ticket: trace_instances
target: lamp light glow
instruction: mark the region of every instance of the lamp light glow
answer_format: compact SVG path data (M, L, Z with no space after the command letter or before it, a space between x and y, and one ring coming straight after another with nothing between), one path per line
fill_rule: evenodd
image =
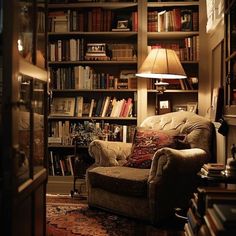
M183 79L187 77L180 61L174 50L168 49L160 48L158 49L152 49L148 55L139 69L137 74L136 75L137 77L144 78L157 79L157 82L154 84L158 87L159 86L163 89L157 89L157 91L162 92L165 90L165 86L169 84L167 82L165 85L159 83L164 81L161 80L176 79Z

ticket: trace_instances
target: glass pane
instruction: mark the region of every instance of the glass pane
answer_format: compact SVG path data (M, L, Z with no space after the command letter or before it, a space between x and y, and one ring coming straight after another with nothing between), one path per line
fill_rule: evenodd
M22 1L23 0L19 1L19 26L18 45L18 50L21 55L30 62L32 62L33 41L33 1L31 0L26 0Z
M24 182L28 179L30 178L30 154L31 156L30 149L30 95L30 83L31 79L27 76L19 75L18 80L20 84L20 97L19 116L19 121L18 125L19 133L19 148L20 152L18 156L17 155L18 160L17 171L18 183L19 185Z
M36 65L42 68L45 68L45 28L45 1L41 0L37 0L37 19L36 25L37 25L36 44Z
M45 150L44 143L44 112L45 114L44 107L44 97L45 95L44 90L44 86L43 82L36 79L35 79L33 83L33 90L32 105L34 117L34 122L33 143L33 153L34 151L33 159L34 173L43 168L44 162L43 164L44 156L44 148Z
M232 77L231 90L231 103L232 105L236 105L236 2L233 6L231 13L231 20L230 35L230 43L231 47L230 50L231 55L234 55L232 60L231 63L231 73Z

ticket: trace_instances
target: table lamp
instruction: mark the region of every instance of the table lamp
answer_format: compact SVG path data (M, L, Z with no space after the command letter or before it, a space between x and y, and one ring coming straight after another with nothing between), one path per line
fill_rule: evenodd
M144 78L156 79L156 84L155 82L156 88L158 93L163 93L166 89L166 85L167 87L168 83L163 81L163 80L174 79L183 79L187 77L178 56L176 54L174 50L168 49L160 48L158 49L152 49L144 61L139 69L137 74L136 75L137 77Z

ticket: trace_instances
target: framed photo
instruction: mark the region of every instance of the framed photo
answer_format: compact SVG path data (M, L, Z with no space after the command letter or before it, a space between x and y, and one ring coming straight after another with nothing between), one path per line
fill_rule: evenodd
M159 112L157 113L162 114L163 114L171 112L171 110L170 101L168 100L160 100L159 103Z
M222 108L224 104L224 92L222 87L218 87L220 88L214 88L212 94L212 102L210 112L210 117L211 121L215 122L216 121L220 121L218 120L222 118Z
M52 106L51 115L54 116L74 116L75 108L75 98L54 98L52 102Z
M197 111L197 102L191 102L187 103L187 111L196 113Z
M117 23L117 29L127 29L128 27L128 20L118 20Z

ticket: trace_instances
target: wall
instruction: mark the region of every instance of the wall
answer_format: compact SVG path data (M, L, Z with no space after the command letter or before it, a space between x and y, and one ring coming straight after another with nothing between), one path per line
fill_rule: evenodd
M207 115L208 117L207 111L211 105L211 101L212 93L214 89L224 85L225 78L224 77L224 31L224 20L216 22L218 23L215 28L211 32L207 33L203 39L207 41L205 41L205 45L201 52L203 53L199 58L207 58L207 63L203 67L201 71L206 78L209 78L208 82L203 82L200 93L201 93L200 99L201 115ZM217 161L225 164L226 156L228 159L231 155L230 149L233 143L236 143L236 122L231 119L225 118L229 126L228 133L225 137L218 133L218 129L220 125L219 123L215 123L217 135ZM204 105L204 98L207 101Z

